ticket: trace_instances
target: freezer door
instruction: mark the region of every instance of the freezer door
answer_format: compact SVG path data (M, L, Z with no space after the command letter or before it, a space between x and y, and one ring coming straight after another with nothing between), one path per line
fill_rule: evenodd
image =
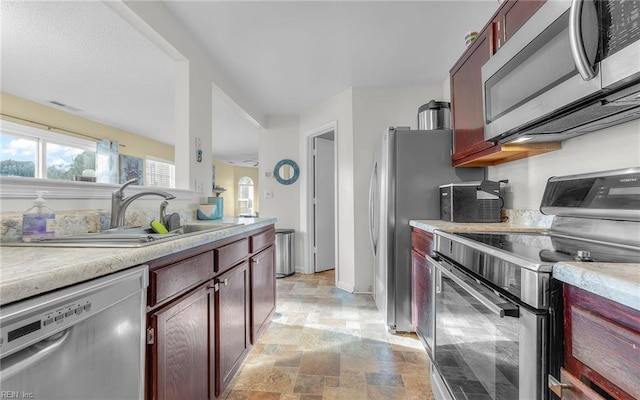
M391 159L393 155L394 130L390 129L384 133L377 151L375 164L377 167L375 197L378 204L373 217L377 221L376 238L374 295L376 305L387 325L395 326L395 315L393 282L394 276L390 268L393 264L393 221L394 217L393 206L393 183L391 179L393 175Z

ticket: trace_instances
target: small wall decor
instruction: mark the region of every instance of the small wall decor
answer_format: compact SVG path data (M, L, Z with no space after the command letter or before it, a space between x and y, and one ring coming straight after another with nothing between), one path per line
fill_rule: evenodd
M97 177L96 182L103 183L118 184L118 177L119 145L117 141L112 141L108 139L102 139L97 142L96 149L96 165Z
M296 182L299 176L299 168L296 162L292 160L288 159L283 159L276 164L274 168L273 174L278 182L284 185L288 185L292 184Z
M120 183L124 183L129 180L134 178L138 178L137 185L144 185L144 175L143 164L144 160L141 158L119 154L120 170Z

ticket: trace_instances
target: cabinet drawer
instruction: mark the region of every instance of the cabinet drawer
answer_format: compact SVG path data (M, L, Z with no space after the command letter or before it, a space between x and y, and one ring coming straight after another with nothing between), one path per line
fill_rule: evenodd
M640 333L628 329L599 315L590 312L578 306L572 306L569 313L571 320L571 355L576 359L627 393L633 398L640 398L640 377L638 373L640 369Z
M175 295L182 292L191 287L212 278L214 273L213 266L213 252L210 251L155 270L150 271L149 306L154 306Z
M219 273L227 270L236 264L248 255L249 250L248 243L248 239L244 238L234 242L220 247L214 250L215 256L215 272Z
M555 393L559 395L562 400L605 400L601 396L563 368L561 370L561 383L567 386L560 389L552 390Z
M259 233L250 237L250 252L255 253L260 250L274 243L275 239L275 230L270 228L269 230Z
M433 234L429 232L414 228L412 231L412 248L422 255L430 255L433 247Z

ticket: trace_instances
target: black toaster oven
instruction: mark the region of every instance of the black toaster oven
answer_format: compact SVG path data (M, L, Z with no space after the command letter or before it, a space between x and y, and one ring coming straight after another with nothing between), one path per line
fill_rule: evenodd
M440 194L440 216L441 220L453 222L500 222L501 219L500 214L502 202L499 195L499 182L485 180L481 181L454 183L439 186Z

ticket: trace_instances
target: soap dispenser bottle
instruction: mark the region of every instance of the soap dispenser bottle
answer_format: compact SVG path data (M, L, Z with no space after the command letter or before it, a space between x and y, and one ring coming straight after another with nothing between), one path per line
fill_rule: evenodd
M55 212L46 206L44 198L42 196L45 191L36 191L37 197L34 201L34 205L23 214L22 235L23 241L28 242L35 238L53 237L55 233Z

